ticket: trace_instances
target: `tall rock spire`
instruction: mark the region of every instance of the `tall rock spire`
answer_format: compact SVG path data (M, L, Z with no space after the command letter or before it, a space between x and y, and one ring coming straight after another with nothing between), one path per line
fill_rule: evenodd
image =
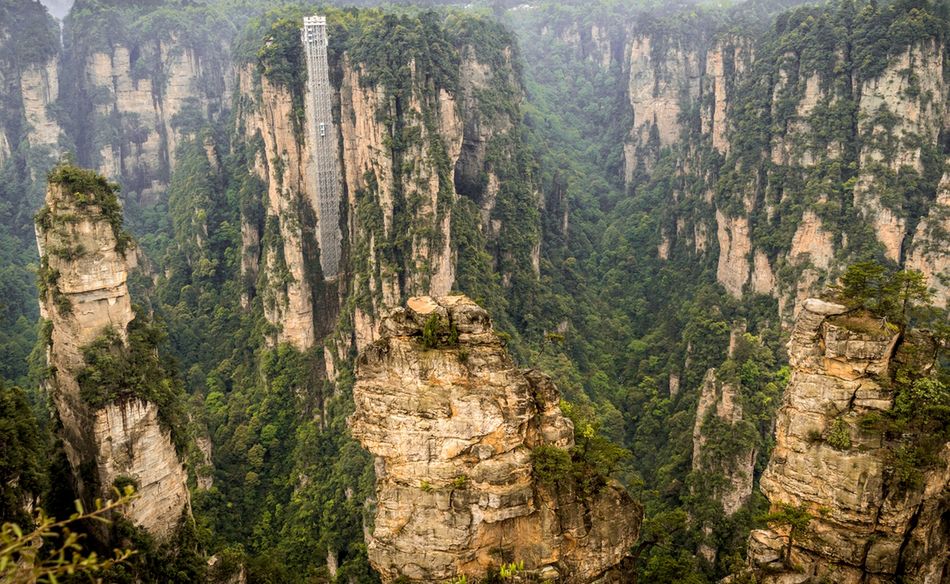
M113 486L130 482L135 484L140 495L127 511L130 519L158 537L170 535L189 502L185 472L173 443L171 431L154 400L167 401L174 397L169 380L162 378L154 345L138 338L136 346L131 347L130 332L141 338L148 329L135 315L127 286L128 273L136 261L128 235L122 230L122 216L114 185L95 173L62 163L51 174L44 208L38 213L36 229L40 256L41 313L46 322L49 373L46 383L62 426L60 433L82 497L88 500L111 493Z

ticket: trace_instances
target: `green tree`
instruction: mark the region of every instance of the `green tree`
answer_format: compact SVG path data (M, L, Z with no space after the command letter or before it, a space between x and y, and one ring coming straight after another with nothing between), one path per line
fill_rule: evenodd
M27 519L24 512L24 505L34 500L43 490L45 479L41 461L45 459L42 435L24 392L18 388L8 387L0 380L0 469L0 474L3 478L0 482L0 522L9 521L25 524Z
M865 261L850 265L841 277L840 284L835 287L836 295L852 310L866 310L901 326L906 326L915 307L929 305L933 298L931 290L927 286L923 274L913 270L904 270L894 271L875 261Z
M803 505L797 507L783 502L779 509L764 517L764 522L773 527L787 530L784 563L791 568L791 554L795 542L799 540L808 527L813 517Z
M35 527L30 531L24 531L17 523L4 523L0 529L0 581L6 584L56 583L62 577L77 574L91 575L103 572L129 559L134 552L128 549L115 549L112 557L101 557L95 552L88 551L82 544L82 535L70 529L83 522L111 523L109 516L128 505L135 497L134 489L127 487L123 494L116 491L116 499L104 503L97 499L95 510L87 511L76 500L76 513L64 520L57 520L40 511L35 518Z

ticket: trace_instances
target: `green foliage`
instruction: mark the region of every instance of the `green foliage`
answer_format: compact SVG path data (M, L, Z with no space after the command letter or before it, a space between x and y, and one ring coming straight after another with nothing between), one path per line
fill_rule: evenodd
M878 418L863 420L865 426L883 435L886 452L885 479L900 492L911 491L921 486L925 472L939 464L939 453L950 438L950 387L945 369L938 369L928 375L927 370L935 355L934 346L926 334L910 333L898 349L890 382L895 394L893 408Z
M880 263L873 261L854 263L847 268L836 291L843 302L853 309L864 309L903 326L907 324L915 307L928 305L933 297L921 273L913 270L889 270Z
M568 451L555 446L543 445L532 450L533 472L535 477L541 484L548 488L553 488L560 484L565 484L571 477L573 470L571 455Z
M59 43L59 30L55 21L47 12L42 3L12 0L5 0L0 3L0 67L11 66L25 69L32 65L44 66L58 53Z
M65 161L56 165L50 172L47 178L49 184L61 187L70 204L74 205L83 212L98 212L109 222L116 240L116 252L123 253L131 242L131 238L123 229L123 220L122 209L117 194L120 188L118 184L110 182L103 176L94 171L81 168ZM45 207L36 214L36 224L45 229L50 229L57 220L66 221L65 217L54 215Z
M791 553L795 543L799 540L808 528L812 520L813 516L804 505L796 507L782 502L777 510L773 511L761 518L763 522L771 526L787 530L784 560L787 566L791 567Z
M75 512L66 520L57 520L40 511L33 520L34 528L28 530L15 523L4 522L0 528L0 581L10 584L32 584L38 582L57 582L75 575L83 575L92 578L94 574L102 574L121 566L133 556L134 552L128 549L114 549L102 556L88 549L82 540L83 534L75 529L94 522L109 524L112 515L130 503L134 497L134 491L130 489L123 492L116 491L116 499L105 502L97 500L94 510L86 511L79 501L75 501Z
M446 348L458 346L459 333L456 324L453 322L446 323L445 319L434 313L429 316L424 324L421 335L421 342L423 347L427 349Z
M588 407L569 404L562 401L561 406L562 411L574 423L575 445L571 452L572 475L579 497L583 499L590 498L599 492L607 483L608 478L617 471L622 461L629 456L629 452L620 445L603 435L601 428L602 424L596 413ZM562 461L555 459L554 462L558 467Z
M45 469L42 463L45 459L46 449L46 436L39 426L23 391L15 387L9 387L0 378L0 443L3 447L0 457L0 475L6 478L0 483L0 524L11 522L16 523L22 527L27 527L29 523L25 510L28 504L33 504L43 492L46 482Z
M185 447L186 417L182 408L182 384L160 358L158 350L165 339L164 330L151 323L143 314L137 314L127 327L125 343L117 331L110 328L94 341L82 349L84 366L77 375L80 388L80 397L93 408L100 408L123 400L142 399L156 404L163 427L170 431L177 448L182 452Z
M841 416L835 418L830 427L828 433L826 440L827 444L833 448L844 451L850 449L852 445L850 433L850 429L847 423Z

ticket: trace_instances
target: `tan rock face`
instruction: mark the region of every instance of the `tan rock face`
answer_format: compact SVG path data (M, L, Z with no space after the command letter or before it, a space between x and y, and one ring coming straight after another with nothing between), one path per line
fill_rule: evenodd
M787 537L786 529L779 526L752 532L748 557L763 574L760 581L773 584L828 580L847 584L893 582L896 573L920 582L938 584L947 570L946 546L950 540L944 517L950 507L950 446L944 448L938 467L926 473L923 487L904 493L888 492L885 481L885 449L879 432L862 431L858 423L862 415L890 410L894 396L882 383L900 342L898 335L874 329L875 321L857 330L843 315L845 307L809 298L800 312L789 344L789 358L793 371L776 424L776 445L760 485L775 510L783 504L805 507L813 517L804 533L792 541L791 561L798 569L787 568L783 561ZM826 438L833 423L843 423L852 445L839 449L831 446ZM916 342L930 342L921 336Z
M717 235L720 247L717 271L717 279L731 295L738 298L742 296L744 286L749 279L750 271L750 255L752 248L748 218L744 216L728 217L717 209L716 213L717 227Z
M704 111L701 117L701 129L703 134L710 135L713 147L722 154L728 155L730 150L728 134L729 116L728 110L732 96L728 95L731 77L744 70L747 61L751 59L751 48L748 40L735 36L726 36L714 44L706 53L703 86L704 97L711 96L708 110Z
M349 422L353 436L377 458L377 504L374 529L368 541L370 561L388 583L402 576L416 582L441 582L460 574L478 578L507 561L524 561L526 569L536 573L559 573L565 582L590 582L622 564L638 533L641 511L620 486L610 482L592 497L584 499L570 481L549 489L533 475L532 450L542 445L568 450L574 442L572 423L560 413L557 388L540 372L518 370L492 327L488 314L465 296L411 299L407 308L399 308L382 325L382 338L365 349L358 359L354 395L356 410Z
M20 77L20 87L25 116L31 128L26 137L31 147L44 146L50 148L54 153L58 151L60 128L58 124L49 114L48 107L58 99L59 90L58 75L58 59L54 58L42 67L34 65L22 71Z
M950 174L944 174L938 189L937 198L926 217L919 223L914 235L912 248L906 262L907 268L920 271L926 279L928 286L935 291L934 302L937 306L946 307L950 306L950 245L946 242L950 232Z
M118 477L134 478L138 486L137 491L140 496L132 502L126 514L132 522L145 528L161 540L173 534L183 511L189 504L186 473L171 442L169 432L160 426L157 407L148 401L134 399L108 405L95 413L94 436L99 448L97 459L101 484L111 486Z
M878 239L884 246L887 257L893 261L899 261L907 232L906 220L884 205L880 197L882 189L874 173L875 165L897 172L906 167L919 171L923 171L922 144L936 144L947 115L948 90L944 77L944 46L934 41L928 41L913 46L892 62L879 78L866 82L862 88L859 114L865 121L861 129L866 142L860 153L861 170L854 192L855 205L873 225ZM893 114L896 124L888 131L875 121L878 114ZM881 139L887 132L893 136L893 142ZM915 91L910 91L912 83L918 83Z
M349 200L351 224L350 231L355 246L364 248L367 255L371 256L377 276L368 283L375 296L383 301L372 308L374 314L384 314L398 303L403 294L425 294L442 295L450 292L455 280L455 256L452 242L451 213L438 199L447 195L453 202L457 196L454 184L446 184L439 174L437 162L431 155L430 145L437 142L443 147L453 168L458 163L462 148L463 126L456 97L441 88L434 103L423 103L424 93L415 88L411 97L403 106L403 116L408 127L419 132L419 136L403 155L405 159L414 161L410 169L403 168L400 173L394 172L390 144L392 127L384 121L385 116L395 116L394 106L386 97L386 88L381 86L365 86L358 69L345 62L341 98L344 170ZM413 224L430 226L430 231L442 235L437 241L417 234L413 237L408 279L401 286L397 266L383 265L374 236L392 237L391 228L394 218L393 192L397 179L404 199L420 201L412 210ZM382 211L383 231L377 234L368 226L360 224L359 198L374 197ZM435 110L438 122L434 132L423 123L425 109ZM473 69L483 73L476 62L463 61L463 71ZM368 270L359 277L372 276ZM374 333L360 336L372 338Z
M90 53L84 64L84 83L90 90L105 97L96 106L97 115L108 117L117 114L122 118L122 137L102 146L98 154L99 172L114 179L122 178L125 188L146 200L159 196L166 187L175 163L176 148L183 137L183 130L175 125L175 117L187 107L193 107L203 114L226 104L231 95L226 82L231 76L231 71L225 71L212 60L205 57L173 37L136 46L115 45L110 51ZM155 83L152 77L153 71L141 71L143 62L160 63L161 83ZM225 53L226 47L218 47L218 51Z
M697 472L716 472L725 477L725 483L712 494L721 504L726 517L732 516L748 501L752 493L755 450L750 449L737 455L735 459L730 461L719 460L714 462L704 459L703 452L707 439L702 430L707 418L711 413L726 423L734 424L742 420L742 408L738 401L738 386L719 380L715 369L710 369L704 379L696 414L693 433L692 471Z
M89 499L110 495L114 480L120 476L134 479L142 496L127 511L131 520L159 538L170 535L189 502L185 473L168 431L159 426L156 405L136 400L110 404L100 409L91 408L81 397L77 375L85 365L82 349L109 329L125 338L127 327L134 317L126 281L135 256L131 250L127 255L117 249L117 235L92 195L83 195L91 202L80 206L75 195L58 184L51 184L46 196L47 220L36 228L40 253L49 267L46 293L41 299L41 313L52 324L47 356L52 373L47 383L62 424L65 449L84 496ZM86 482L79 469L91 462L97 470L98 491Z
M278 243L264 251L262 269L268 279L262 290L265 315L270 322L278 327L277 342L287 342L301 350L309 349L315 341L313 296L309 268L305 265L303 231L306 217L302 210L306 205L315 216L315 182L305 179L313 170L313 159L305 142L298 140L293 123L293 98L288 88L277 86L261 77L260 98L240 114L247 138L253 140L258 137L263 141L263 150L254 169L267 186L266 215L279 232L271 235ZM239 90L251 100L255 92L253 67L247 66L239 72ZM252 246L255 241L255 234L242 234L242 238ZM246 276L257 272L252 264L243 267Z
M790 261L796 264L808 263L816 268L827 269L831 264L834 256L833 239L832 234L823 228L822 220L812 211L810 210L805 212L793 237L789 257Z
M650 169L656 149L671 145L678 140L681 130L679 119L683 95L692 100L699 96L701 71L699 55L675 43L663 54L658 56L654 50L655 39L649 36L641 36L632 40L628 48L629 67L628 98L634 114L634 122L624 147L626 182L631 182L638 167Z
M756 249L754 255L754 260L752 278L752 289L755 293L767 295L774 295L777 293L776 284L776 280L769 260L765 252L760 249Z

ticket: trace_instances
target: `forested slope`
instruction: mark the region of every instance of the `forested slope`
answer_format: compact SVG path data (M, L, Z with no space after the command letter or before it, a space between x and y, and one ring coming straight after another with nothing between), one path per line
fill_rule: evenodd
M879 280L903 269L920 270L938 308L947 305L950 180L946 176L948 102L946 6L925 0L837 1L802 8L797 1L753 1L721 6L683 2L506 2L433 10L414 8L319 8L308 3L79 1L64 23L61 47L54 22L33 1L1 0L0 66L0 242L0 377L35 389L47 363L37 338L32 214L40 207L46 172L62 152L120 183L125 224L138 242L129 292L158 325L144 340L159 346L186 413L175 430L187 470L195 524L186 547L218 556L211 577L223 579L244 571L250 581L375 581L363 539L376 509L373 460L349 435L355 357L383 337L383 320L410 297L464 292L491 314L500 339L519 363L550 373L565 398L562 407L584 439L571 455L596 457L646 508L639 542L630 552L642 582L710 582L743 568L748 535L778 503L774 486L767 501L758 485L772 455L776 418L790 375L785 345L803 300L822 293L853 263L867 259L880 266ZM304 15L327 14L333 114L342 172L339 232L343 233L341 275L327 279L321 270L313 160L305 129L309 96L299 30ZM177 577L156 568L167 551L149 546L136 578L186 580L208 568L185 553ZM25 479L4 500L23 501L43 491L43 476L25 455L11 455L10 466ZM4 389L5 416L26 424L24 395L41 411L44 395ZM946 327L944 311L914 311L903 325ZM26 432L17 453L57 447ZM947 396L936 355L934 405ZM815 431L825 439L840 416L829 414ZM54 488L46 500L62 506L74 494Z

